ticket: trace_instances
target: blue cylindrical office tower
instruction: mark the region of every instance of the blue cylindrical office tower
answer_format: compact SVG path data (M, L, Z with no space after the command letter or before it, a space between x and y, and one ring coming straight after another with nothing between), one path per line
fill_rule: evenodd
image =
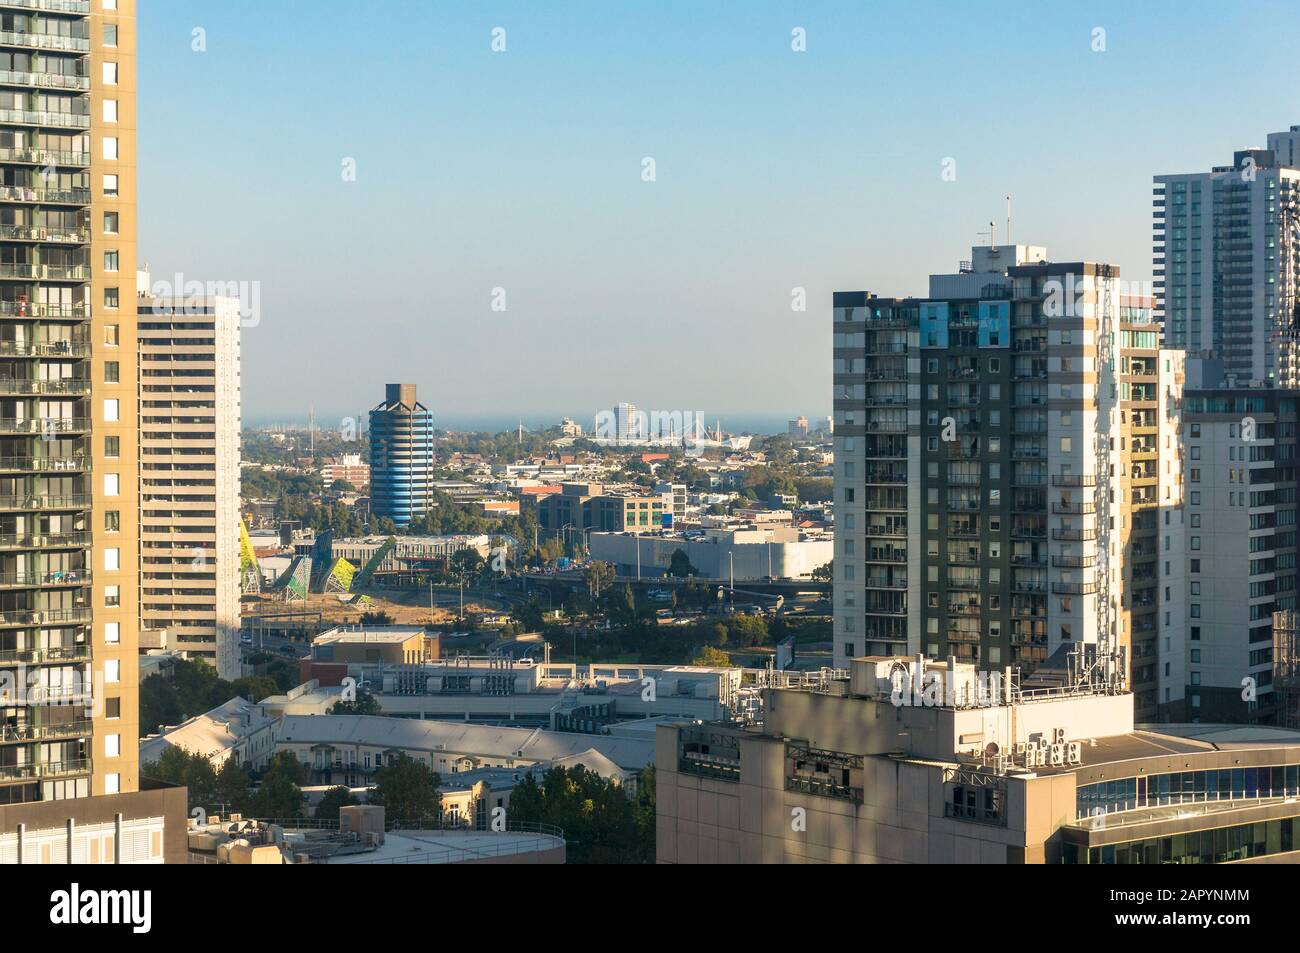
M432 506L434 451L433 421L431 413L416 400L416 386L412 384L387 384L385 401L369 413L371 485L371 513L373 517L389 517L397 526L405 526Z

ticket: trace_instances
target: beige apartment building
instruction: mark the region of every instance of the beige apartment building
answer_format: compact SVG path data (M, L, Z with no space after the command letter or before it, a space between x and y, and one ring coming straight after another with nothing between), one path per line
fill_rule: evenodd
M160 861L183 856L184 790L142 791L138 770L137 412L136 313L136 0L5 0L0 3L0 863Z
M140 454L140 608L142 629L166 631L166 646L211 663L225 679L239 678L240 480L240 301L229 297L200 295L156 297L148 293L148 274L139 276L138 327Z

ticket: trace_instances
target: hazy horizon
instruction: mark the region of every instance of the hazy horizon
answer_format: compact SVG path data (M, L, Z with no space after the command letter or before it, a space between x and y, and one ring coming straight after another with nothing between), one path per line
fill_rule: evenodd
M454 9L394 0L359 11L354 3L269 4L238 0L212 5L141 0L139 23L139 260L159 276L259 283L260 321L243 332L243 401L247 420L293 416L358 414L381 402L386 381L413 381L437 419L516 419L519 407L604 407L649 394L663 407L778 419L830 406L830 301L836 289L923 296L929 272L952 272L993 223L1005 241L1006 194L1014 194L1014 240L1046 246L1053 260L1109 260L1135 281L1151 277L1151 176L1210 168L1300 118L1286 84L1241 85L1254 63L1290 61L1288 30L1259 30L1261 21L1287 22L1288 6L1104 2L1050 11L1033 2L878 7L831 1L809 10L776 3L659 4L647 9L559 1L542 10L516 3ZM356 56L359 29L383 37L379 55ZM505 29L505 52L492 52L495 29Z

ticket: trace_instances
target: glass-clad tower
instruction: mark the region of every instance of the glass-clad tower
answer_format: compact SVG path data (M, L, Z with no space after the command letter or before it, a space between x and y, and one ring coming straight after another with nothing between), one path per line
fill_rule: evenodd
M385 401L369 413L371 484L371 513L374 518L387 517L399 526L404 526L427 511L432 505L434 445L432 414L416 400L416 386L412 384L387 384Z

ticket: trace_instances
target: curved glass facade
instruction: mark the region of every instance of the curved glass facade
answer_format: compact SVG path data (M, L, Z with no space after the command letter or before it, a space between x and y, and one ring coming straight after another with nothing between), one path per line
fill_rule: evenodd
M389 385L386 401L369 413L369 461L371 469L371 512L374 517L387 517L399 526L404 526L427 511L432 504L434 431L432 414L415 400L415 385Z

